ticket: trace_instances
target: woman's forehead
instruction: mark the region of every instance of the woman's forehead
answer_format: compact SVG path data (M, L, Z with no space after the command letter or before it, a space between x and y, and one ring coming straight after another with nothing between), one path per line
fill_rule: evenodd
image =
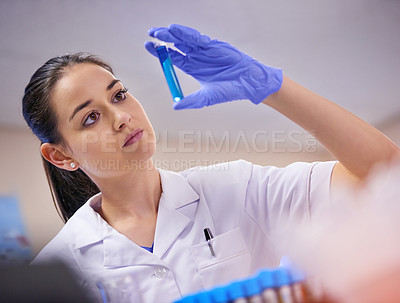
M64 75L60 80L60 82L67 82L67 84L72 85L72 89L75 86L79 86L79 84L84 84L92 82L96 83L101 80L108 81L115 78L111 73L102 67L98 65L90 63L82 63L74 65L66 71Z
M66 114L65 108L71 107L91 99L95 99L97 95L106 92L108 84L115 78L110 72L98 65L87 63L80 63L82 64L77 64L68 69L63 76L55 85L51 98L53 105L58 113L62 115L62 111Z
M111 81L115 78L111 73L100 66L93 64L84 63L80 64L77 64L68 69L60 80L55 84L53 97L57 98L61 97L66 94L69 96L76 94L80 94L93 91L94 87L97 90L102 88L106 89L107 85Z

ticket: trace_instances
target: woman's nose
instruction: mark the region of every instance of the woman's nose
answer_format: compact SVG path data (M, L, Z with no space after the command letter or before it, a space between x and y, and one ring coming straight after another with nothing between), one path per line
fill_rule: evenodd
M117 131L121 130L128 125L131 119L131 116L127 113L123 111L116 109L115 108L114 117L114 129Z

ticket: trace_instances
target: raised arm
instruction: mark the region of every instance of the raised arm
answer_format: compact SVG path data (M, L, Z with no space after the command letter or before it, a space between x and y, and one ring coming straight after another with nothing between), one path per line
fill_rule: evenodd
M375 128L369 124L338 105L316 94L305 88L285 76L283 82L281 89L264 100L263 103L268 105L284 115L306 130L311 132L324 147L334 155L339 162L335 167L332 178L333 182L346 180L351 182L364 179L375 165L391 161L393 157L400 157L400 149L385 136Z

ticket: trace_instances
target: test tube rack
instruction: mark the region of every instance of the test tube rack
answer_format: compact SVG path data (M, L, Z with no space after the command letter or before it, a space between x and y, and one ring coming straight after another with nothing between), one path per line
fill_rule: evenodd
M234 281L226 285L220 286L207 290L200 291L196 293L188 295L174 302L175 303L267 303L327 303L334 302L325 296L317 295L307 282L303 275L299 271L293 272L289 268L279 267L280 268L262 270L255 275L248 278Z

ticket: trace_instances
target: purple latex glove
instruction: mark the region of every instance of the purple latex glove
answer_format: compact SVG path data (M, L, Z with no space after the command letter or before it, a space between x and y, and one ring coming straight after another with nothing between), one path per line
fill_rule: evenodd
M210 39L208 36L202 35L196 30L182 25L173 24L168 27L154 27L149 30L149 35L163 41L173 43L176 48L186 55L171 49L168 50L173 64L186 73L194 77L201 85L201 89L174 104L174 109L199 108L225 102L243 99L248 99L257 105L270 95L280 89L283 77L280 69L267 66L257 61L225 42ZM154 44L148 41L144 45L150 53L157 56Z

